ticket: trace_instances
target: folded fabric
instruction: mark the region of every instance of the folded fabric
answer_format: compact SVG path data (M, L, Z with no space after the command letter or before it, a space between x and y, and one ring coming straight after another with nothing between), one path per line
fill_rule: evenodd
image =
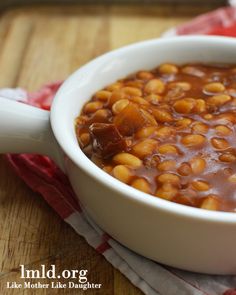
M8 160L15 171L25 182L31 189L41 194L48 204L69 224L73 227L75 231L86 239L88 243L106 258L113 266L121 271L133 284L139 288L147 295L217 295L221 294L228 295L236 295L236 276L221 276L205 275L187 272L176 269L156 263L131 251L112 239L97 226L86 213L78 202L71 187L66 175L49 159L43 156L22 154L20 155L7 155ZM208 33L224 35L236 36L236 8L231 7L217 10L199 17L194 20L175 29L168 31L165 36L185 34L193 34ZM24 90L20 89L4 89L0 90L0 95L45 109L49 110L54 96L61 82L58 82L46 85L36 93L28 93Z
M236 32L235 28L236 24L236 7L227 7L225 8L220 8L212 12L201 15L197 17L191 21L183 24L175 28L169 30L163 34L163 37L167 37L180 35L205 34L222 35L236 37Z

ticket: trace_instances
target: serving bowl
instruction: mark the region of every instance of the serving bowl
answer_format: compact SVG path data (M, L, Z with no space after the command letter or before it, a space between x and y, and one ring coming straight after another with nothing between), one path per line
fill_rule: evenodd
M138 253L161 263L187 270L204 273L219 274L236 274L236 213L216 212L184 206L151 196L122 183L99 168L85 156L78 144L75 132L74 121L86 101L98 90L115 81L139 70L144 69L149 70L162 63L169 62L180 64L191 62L210 63L214 62L223 63L236 63L236 39L221 37L192 36L150 40L138 43L115 50L95 59L78 70L65 81L57 93L52 106L51 113L20 103L0 98L0 153L35 153L47 155L53 159L69 177L72 186L84 208L91 218L109 235L124 245Z

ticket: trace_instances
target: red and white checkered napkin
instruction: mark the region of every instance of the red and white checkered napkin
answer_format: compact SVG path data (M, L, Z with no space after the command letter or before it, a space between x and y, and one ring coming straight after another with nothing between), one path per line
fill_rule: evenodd
M106 258L114 267L118 269L136 286L148 295L236 295L236 276L214 276L197 274L184 271L161 265L141 256L138 255L121 245L104 233L98 227L82 210L78 203L67 178L53 162L46 157L35 155L22 155L8 155L7 157L11 165L17 173L26 183L31 189L41 194L51 207L68 223L73 227L75 231L86 239L88 243ZM209 33L224 35L231 35L236 36L236 8L228 7L201 16L190 22L168 32L165 36L170 35ZM44 86L41 90L36 93L28 93L21 89L4 89L0 90L0 95L6 96L11 99L20 100L45 109L49 109L54 95L61 83L61 82Z

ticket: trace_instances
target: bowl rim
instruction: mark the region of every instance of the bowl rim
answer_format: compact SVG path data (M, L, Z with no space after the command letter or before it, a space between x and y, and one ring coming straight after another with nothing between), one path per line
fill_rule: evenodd
M114 191L119 193L120 197L127 198L131 201L138 203L143 206L147 206L160 211L170 214L174 214L176 217L183 218L205 222L218 223L236 224L236 213L231 212L213 211L188 206L176 203L156 197L133 188L132 187L121 182L102 170L97 166L88 158L84 155L77 142L77 151L73 150L69 146L65 144L65 138L67 135L61 133L59 128L61 120L59 114L60 113L65 89L77 76L84 72L88 71L97 63L104 62L109 57L124 53L127 51L150 45L155 45L158 43L162 43L171 44L177 42L202 42L207 44L212 43L225 43L225 45L230 44L236 47L236 38L217 36L209 36L195 35L193 36L183 36L164 38L159 38L151 39L131 44L108 52L90 61L71 74L62 84L56 94L52 105L50 117L51 125L54 134L57 141L64 152L77 166L94 179ZM80 110L78 110L79 115Z

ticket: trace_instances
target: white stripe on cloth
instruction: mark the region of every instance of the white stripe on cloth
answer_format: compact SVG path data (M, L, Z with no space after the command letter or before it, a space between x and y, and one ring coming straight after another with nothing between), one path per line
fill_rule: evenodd
M234 6L236 6L236 0L229 0L228 3L229 1L229 5Z
M175 28L171 28L173 29L170 29L162 34L161 37L165 37L163 38L168 37L172 37L177 35L176 29Z
M0 90L0 96L6 98L8 98L12 100L18 101L22 101L26 102L28 97L27 92L21 88L14 88L16 89L8 88L3 88L1 89Z

